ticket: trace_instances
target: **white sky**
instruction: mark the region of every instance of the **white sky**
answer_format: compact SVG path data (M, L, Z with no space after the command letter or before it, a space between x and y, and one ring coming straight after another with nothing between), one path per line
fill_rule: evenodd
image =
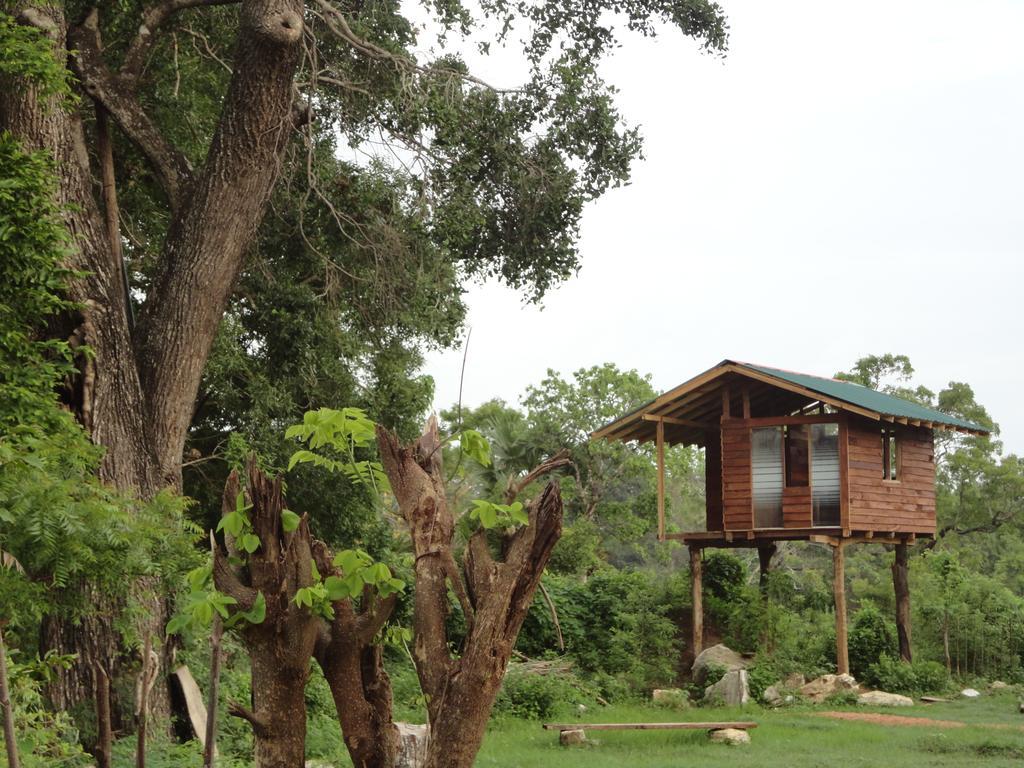
M699 54L695 44L672 31L654 41L631 37L605 66L604 75L621 89L618 102L628 120L643 127L646 159L634 167L632 185L608 194L585 210L581 238L582 268L578 276L549 294L541 311L499 284L476 285L467 293L471 334L463 402L474 405L496 396L516 404L527 385L539 382L549 367L565 372L607 361L653 374L655 388L666 390L727 357L828 376L866 354L892 352L910 355L919 382L937 391L950 380L967 381L1001 426L1007 451L1024 452L1024 343L1024 2L803 2L722 0L731 28L730 52L724 60ZM458 396L461 350L429 354L425 370L436 379L436 408L448 407ZM493 82L509 85L508 61L486 64Z

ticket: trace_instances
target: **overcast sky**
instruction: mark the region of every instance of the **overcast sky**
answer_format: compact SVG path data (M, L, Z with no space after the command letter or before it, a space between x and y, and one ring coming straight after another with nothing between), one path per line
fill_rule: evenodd
M676 32L651 41L630 37L603 71L620 90L619 104L629 120L643 129L646 159L634 167L632 183L591 204L583 217L580 274L547 296L543 309L523 304L520 294L495 284L473 287L468 294L471 334L463 401L471 406L496 396L516 404L527 386L539 382L549 367L564 372L609 361L650 374L658 391L672 387L727 357L827 376L869 353L909 354L921 383L937 391L951 380L967 381L1001 426L1008 451L1024 451L1024 126L1024 2L803 2L722 0L732 30L727 58L708 57ZM425 370L437 381L436 408L457 400L462 352L429 353ZM501 81L501 63L487 75Z

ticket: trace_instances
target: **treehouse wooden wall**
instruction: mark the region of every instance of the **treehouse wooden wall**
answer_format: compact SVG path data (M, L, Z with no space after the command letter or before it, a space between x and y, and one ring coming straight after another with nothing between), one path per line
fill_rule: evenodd
M721 429L723 518L725 530L748 530L753 527L751 465L751 438L749 425L730 425L729 419L723 419Z
M900 469L898 481L884 481L881 428L878 422L851 415L848 425L849 528L856 530L896 531L912 533L935 533L935 474L933 431L925 428L897 427Z
M722 459L721 433L717 431L709 431L706 438L705 447L706 516L706 531L723 530Z

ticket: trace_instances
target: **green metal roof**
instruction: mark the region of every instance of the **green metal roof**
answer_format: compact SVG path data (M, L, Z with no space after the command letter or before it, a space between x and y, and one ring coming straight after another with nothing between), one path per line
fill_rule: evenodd
M964 420L905 399L874 390L856 383L820 377L736 361L726 361L788 382L831 398L843 401L885 415L944 424L980 432L991 432L990 428L970 421Z

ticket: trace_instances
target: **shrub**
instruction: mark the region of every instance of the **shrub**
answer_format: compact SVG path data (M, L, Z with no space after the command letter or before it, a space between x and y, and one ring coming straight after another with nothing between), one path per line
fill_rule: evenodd
M495 713L527 719L544 719L553 715L561 705L579 702L582 697L579 691L579 684L569 676L552 674L546 675L510 670L506 676L494 706Z
M747 668L748 678L748 687L751 695L755 700L762 701L765 689L779 681L781 676L777 667L772 661L759 657L754 664Z
M887 654L883 654L875 664L871 664L864 674L864 682L888 692L904 694L912 694L917 691L918 685L913 666L898 660Z
M852 690L840 690L830 695L825 699L825 703L830 706L852 706L858 704L858 695L856 691Z
M706 557L703 564L703 583L706 594L710 597L725 601L732 601L738 597L746 581L746 569L743 562L735 556L724 552L713 552Z
M950 687L950 676L945 666L935 661L920 661L913 663L912 667L915 679L917 692L922 693L943 693Z
M849 660L851 672L855 678L867 680L870 666L880 661L884 655L894 656L896 652L896 643L894 629L873 604L867 602L855 615L850 626L848 641Z

